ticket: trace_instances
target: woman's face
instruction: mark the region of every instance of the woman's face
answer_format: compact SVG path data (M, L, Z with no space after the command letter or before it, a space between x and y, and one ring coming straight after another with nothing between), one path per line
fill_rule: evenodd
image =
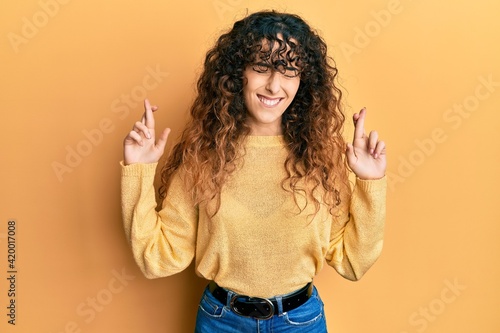
M286 61L281 65L276 68L273 60L264 60L257 56L256 63L247 67L244 72L245 84L243 89L243 93L246 107L248 111L247 123L250 127L251 131L250 135L278 135L282 134L281 118L283 114L293 100L298 90L300 83L300 75L298 75L298 70L293 63L286 63ZM269 43L263 43L263 50L265 53L266 47L270 47ZM278 43L274 43L273 50L279 47Z

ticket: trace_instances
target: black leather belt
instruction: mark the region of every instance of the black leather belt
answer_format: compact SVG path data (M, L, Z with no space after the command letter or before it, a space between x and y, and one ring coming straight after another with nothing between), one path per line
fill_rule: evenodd
M244 295L234 294L230 301L230 307L233 312L246 317L250 317L258 319L268 319L278 313L278 305L275 298L270 298L270 299L246 296ZM305 303L310 298L313 288L313 283L308 283L306 286L297 291L282 297L282 307L283 313L294 309ZM209 285L209 289L213 296L223 304L227 304L228 291L226 289L219 287L213 280Z

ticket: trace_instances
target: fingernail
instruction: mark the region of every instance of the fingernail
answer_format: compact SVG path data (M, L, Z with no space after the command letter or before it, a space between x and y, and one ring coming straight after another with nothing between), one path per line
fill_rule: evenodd
M151 135L148 131L148 133L146 133L146 137L149 139L151 139Z

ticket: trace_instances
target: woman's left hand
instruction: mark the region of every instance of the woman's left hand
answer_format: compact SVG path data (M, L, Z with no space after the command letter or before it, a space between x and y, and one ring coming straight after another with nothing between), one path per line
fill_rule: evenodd
M353 115L354 128L354 138L352 144L348 142L346 152L348 164L351 169L359 179L370 180L383 178L386 170L386 147L384 142L379 140L377 131L371 131L368 137L366 136L364 130L364 123L366 116L366 110L364 107L360 112Z

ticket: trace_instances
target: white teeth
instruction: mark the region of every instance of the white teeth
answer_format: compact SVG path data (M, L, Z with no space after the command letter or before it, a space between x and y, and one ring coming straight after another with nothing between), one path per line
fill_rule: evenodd
M278 104L280 102L281 98L275 99L268 99L261 96L259 96L259 100L263 103L268 106L274 106Z

